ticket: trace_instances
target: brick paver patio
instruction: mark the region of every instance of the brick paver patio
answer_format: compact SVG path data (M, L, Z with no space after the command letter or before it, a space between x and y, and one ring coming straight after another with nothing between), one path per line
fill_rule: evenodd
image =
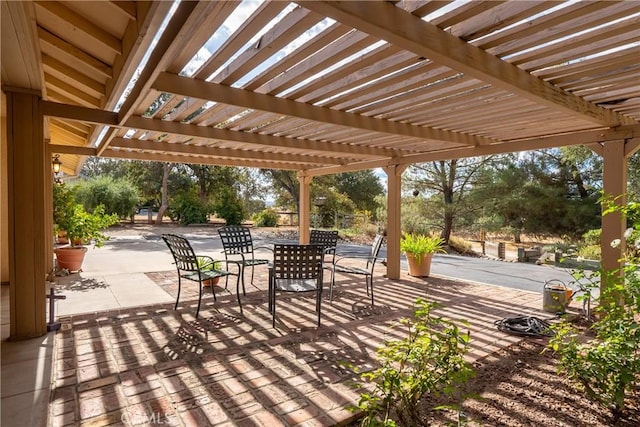
M376 304L370 307L362 278L340 276L332 305L328 300L328 288L322 306L322 327L315 328L314 296L279 295L276 328L271 328L271 316L267 309L266 268L256 268L256 286L247 284L247 296L243 298L244 316L240 315L235 296L235 285L229 284L230 293L218 288L216 303L207 290L199 319L194 318L197 296L195 284L189 283L184 287L180 307L174 312L172 303L61 318L64 327L56 334L54 376L51 393L49 421L50 426L87 425L266 426L317 426L344 425L355 417L348 407L357 402L358 395L348 383L357 377L341 363L348 362L365 370L375 365L375 351L385 340L400 337L393 326L399 318L410 315L415 298L422 297L445 304L440 311L446 317L468 319L471 338L470 361L489 357L496 349L507 346L520 339L496 331L492 321L515 314L549 315L540 313L541 295L531 292L431 278L417 279L404 275L400 281L389 281L378 275L375 280ZM178 280L174 271L147 273L160 287L175 295Z

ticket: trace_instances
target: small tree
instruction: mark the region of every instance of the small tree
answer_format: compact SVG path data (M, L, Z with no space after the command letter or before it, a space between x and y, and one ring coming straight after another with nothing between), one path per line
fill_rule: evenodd
M364 426L399 426L422 425L419 402L426 395L444 395L457 400L463 398L455 391L474 374L473 368L463 359L469 342L469 334L462 334L458 326L453 322L434 315L433 311L439 305L418 298L413 318L402 319L399 323L405 328L406 337L400 340L388 341L378 351L380 367L370 372L361 373L361 377L373 384L373 391L362 393L357 408L363 411L365 415L361 423Z

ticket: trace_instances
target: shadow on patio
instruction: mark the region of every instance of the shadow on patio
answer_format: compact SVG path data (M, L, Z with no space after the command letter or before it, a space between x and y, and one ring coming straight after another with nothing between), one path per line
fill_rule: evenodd
M347 408L358 401L358 395L348 384L356 376L340 363L348 362L366 369L374 366L375 351L387 339L399 338L398 332L392 328L397 319L411 314L413 302L420 296L445 305L439 312L446 317L468 319L471 336L470 361L484 357L520 339L496 331L492 321L514 314L540 315L541 295L531 292L431 278L420 280L404 275L400 281L388 281L378 275L375 281L376 305L371 307L362 282L346 276L339 277L333 303L329 304L327 288L322 305L322 327L315 328L314 297L279 296L276 328L271 328L271 316L267 309L266 269L256 269L256 286L247 285L247 296L243 298L244 316L240 315L235 296L220 289L215 304L209 292L204 298L200 318L194 319L197 296L195 287L185 286L178 311L173 311L173 303L62 317L63 328L55 335L54 368L50 410L50 425L82 424L103 425L115 424L226 425L254 426L299 425L312 426L345 424L355 417ZM146 274L172 296L178 287L175 271Z

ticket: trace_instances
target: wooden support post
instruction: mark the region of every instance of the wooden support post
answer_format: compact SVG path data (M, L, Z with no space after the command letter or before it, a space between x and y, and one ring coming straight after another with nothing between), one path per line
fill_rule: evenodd
M46 287L47 263L48 246L52 246L53 232L50 225L51 208L47 204L52 198L46 194L52 190L46 184L51 182L51 159L46 156L43 131L43 117L40 106L40 98L38 94L25 91L6 91L7 107L8 187L9 221L10 307L10 340L26 339L43 335L47 332L46 323Z
M298 178L300 186L299 187L299 244L308 244L310 237L310 184L313 177L300 174L299 173Z
M615 205L622 206L626 204L627 179L627 161L625 157L625 140L605 142L603 149L604 164L603 169L603 188L605 196L612 199ZM625 249L625 241L623 237L627 222L621 212L614 212L602 216L602 229L601 240L602 262L603 271L620 271L623 264L623 256ZM620 245L615 247L610 244L619 239Z
M394 165L383 168L387 176L387 228L386 232L387 246L387 278L392 279L400 279L400 250L401 228L401 178L402 174L407 167L403 165Z

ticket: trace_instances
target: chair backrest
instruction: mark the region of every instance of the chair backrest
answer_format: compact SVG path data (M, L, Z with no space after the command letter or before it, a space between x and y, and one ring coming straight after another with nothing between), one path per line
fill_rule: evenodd
M372 272L377 260L378 255L384 240L384 237L381 235L376 235L373 242L370 255L372 258L367 261L367 268Z
M176 266L178 270L187 271L198 271L198 261L192 247L187 239L183 236L172 234L163 234L162 237L172 253Z
M322 230L312 229L310 232L310 244L321 245L323 249L334 248L337 246L338 236L338 230Z
M237 225L222 226L218 231L223 245L223 248L226 254L234 254L253 253L253 246L251 234L249 228Z
M323 252L322 246L318 245L280 244L274 244L274 250L273 269L272 273L276 279L313 279L317 278L322 274Z

